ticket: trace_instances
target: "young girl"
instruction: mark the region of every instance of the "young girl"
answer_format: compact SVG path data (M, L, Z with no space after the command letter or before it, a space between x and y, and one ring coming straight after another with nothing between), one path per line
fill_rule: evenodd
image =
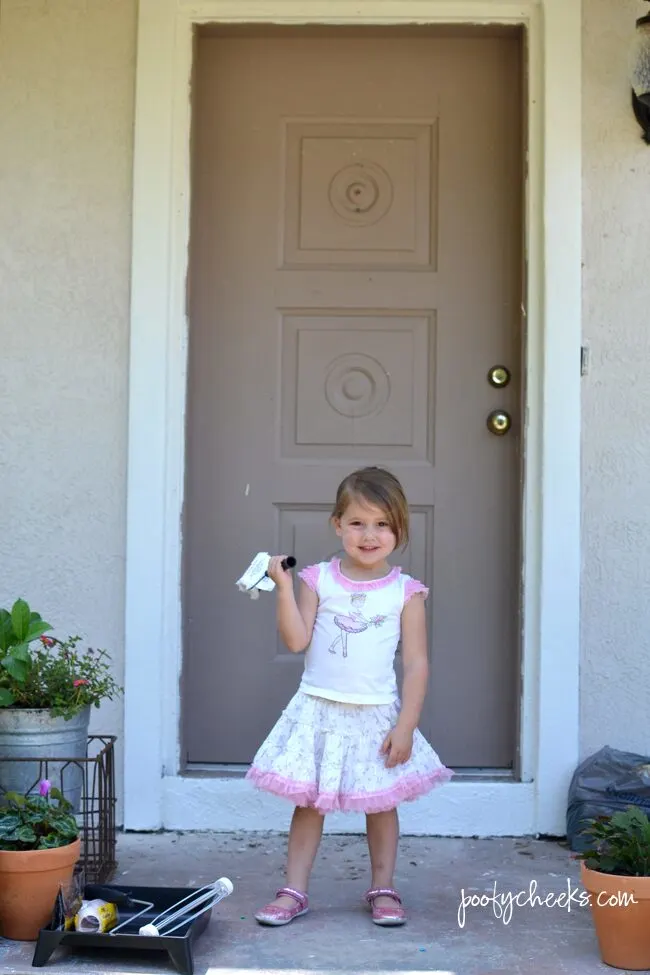
M282 554L272 558L268 572L276 584L278 629L290 652L307 651L301 684L256 755L246 777L258 787L291 800L295 805L288 842L287 885L276 892L276 899L254 915L261 924L283 925L308 911L308 882L321 837L325 813L337 810L365 812L372 881L364 897L372 911L372 920L379 925L402 925L407 918L393 880L399 834L397 808L401 801L413 800L452 777L417 727L429 677L424 599L429 592L422 584L386 562L391 553L408 542L408 507L400 482L390 472L374 467L353 472L339 485L332 520L345 556L302 569L299 597L296 602L291 574L282 570ZM403 667L402 702L398 695L393 656L401 639Z

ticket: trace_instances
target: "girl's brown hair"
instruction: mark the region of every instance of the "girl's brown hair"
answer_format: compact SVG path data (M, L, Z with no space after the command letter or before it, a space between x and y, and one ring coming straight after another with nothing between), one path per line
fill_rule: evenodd
M409 539L409 514L408 505L402 486L397 478L387 470L376 467L368 467L353 472L342 481L338 488L332 518L340 519L351 502L355 500L380 507L386 514L387 519L396 538L396 548L405 547Z

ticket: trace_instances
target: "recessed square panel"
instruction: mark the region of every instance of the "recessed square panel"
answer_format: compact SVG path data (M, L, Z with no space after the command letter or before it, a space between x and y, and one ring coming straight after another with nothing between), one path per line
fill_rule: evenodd
M433 244L435 233L435 128L432 123L358 122L333 123L286 122L285 205L283 228L285 266L406 267L431 269L434 263Z
M433 351L435 336L431 314L408 312L390 314L364 311L323 315L286 315L283 321L282 418L282 452L284 456L301 458L370 457L390 463L392 459L430 460L433 423Z

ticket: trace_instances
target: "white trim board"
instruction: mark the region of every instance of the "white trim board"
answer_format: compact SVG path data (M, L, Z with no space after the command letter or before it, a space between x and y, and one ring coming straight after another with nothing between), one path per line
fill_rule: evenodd
M195 24L215 22L328 24L486 23L525 24L528 34L529 78L529 161L526 207L526 243L528 267L526 371L527 375L524 530L524 648L522 668L521 782L455 782L402 810L403 828L443 835L563 834L567 787L579 754L580 378L581 288L581 0L139 0L134 177L126 592L125 827L131 829L267 828L276 821L274 799L256 795L238 778L180 777L181 549L187 325L185 301L189 224L191 106L189 97ZM287 828L289 806L277 814L277 829ZM345 816L346 831L362 828ZM326 828L339 829L335 816Z

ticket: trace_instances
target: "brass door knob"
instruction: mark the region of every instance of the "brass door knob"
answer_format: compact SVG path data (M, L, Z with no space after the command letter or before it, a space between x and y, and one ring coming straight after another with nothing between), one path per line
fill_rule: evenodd
M496 436L503 436L510 430L512 423L511 417L506 411L500 410L496 410L491 412L487 418L487 426L490 432Z
M488 381L494 388L503 388L507 386L511 379L511 374L507 367L500 365L495 365L488 371Z

